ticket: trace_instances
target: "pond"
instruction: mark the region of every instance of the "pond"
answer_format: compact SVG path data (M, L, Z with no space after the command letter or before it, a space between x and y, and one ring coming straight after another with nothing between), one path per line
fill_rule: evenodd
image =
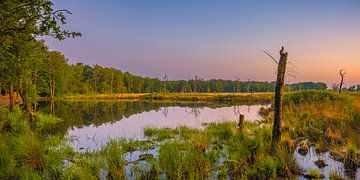
M261 107L265 107L267 105L249 105L229 103L203 103L205 102L192 103L148 101L81 101L71 102L68 101L64 102L60 102L55 105L55 115L65 120L58 129L59 132L69 137L69 144L77 150L97 150L103 146L109 139L118 138L124 138L145 139L143 131L145 127L156 127L160 128L164 127L173 128L184 126L202 129L204 124L213 122L234 121L238 121L239 113L244 114L246 120L251 121L261 120L262 118L258 113ZM49 111L49 107L45 104L39 108L43 111Z
M213 122L238 121L239 113L243 114L246 121L255 121L262 120L259 111L261 107L267 107L270 105L258 104L221 103L205 102L195 102L191 103L185 102L140 101L63 101L55 104L55 115L64 120L54 133L62 135L69 138L69 144L79 151L95 151L101 149L109 139L118 138L132 138L141 140L146 138L144 135L144 128L149 127L164 128L162 127L173 128L184 126L201 129L204 128L204 124ZM330 172L337 172L341 175L346 177L343 163L332 160L328 152L321 154L316 153L314 147L311 147L307 156L301 156L296 150L294 153L294 158L304 171L311 169L319 170L328 180ZM137 151L125 154L125 158L129 161L139 159L140 154L144 153L156 156L157 152L155 148L144 152ZM328 166L322 169L318 168L314 163L317 159L325 160ZM41 111L49 112L49 106L43 103L40 107ZM132 166L128 165L126 172L128 177L131 177L129 168ZM360 177L360 169L354 177ZM298 179L305 179L302 175Z

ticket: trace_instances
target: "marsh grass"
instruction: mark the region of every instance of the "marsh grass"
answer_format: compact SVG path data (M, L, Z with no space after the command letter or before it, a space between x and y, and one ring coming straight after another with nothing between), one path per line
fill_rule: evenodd
M274 93L214 93L134 93L127 93L129 94L123 93L125 94L96 94L80 95L76 95L66 96L64 100L124 100L158 100L165 101L163 100L172 101L210 101L233 102L262 102L269 103L272 99Z
M236 179L247 178L269 179L277 177L292 177L299 172L295 163L292 157L292 151L287 149L287 147L280 147L277 153L279 156L274 155L269 150L271 139L271 128L268 126L257 126L256 123L246 123L243 129L238 129L235 122L225 122L221 123L208 123L203 131L193 130L186 128L182 130L174 129L172 139L163 141L165 143L160 143L159 154L159 162L160 168L166 177L170 179L196 179L230 177ZM156 137L161 134L163 130L151 128L146 133L152 137ZM192 136L180 136L181 132L191 132Z
M330 174L329 179L332 180L345 180L345 179L340 173L336 171L334 171L330 172Z
M161 128L145 128L144 133L147 138L146 140L123 139L112 139L100 150L92 152L78 152L68 146L61 135L54 133L57 126L61 121L55 117L43 114L37 114L34 122L29 121L19 108L11 112L0 108L0 179L7 179L11 178L20 179L124 179L128 178L141 179L224 179L292 179L297 177L301 171L292 156L299 140L307 139L319 149L329 148L343 150L344 156L356 160L358 152L360 114L355 95L343 95L339 96L333 93L308 91L304 92L289 93L285 99L284 106L282 137L274 152L270 151L271 141L271 113L264 122L245 122L243 128L239 129L235 122L210 123L205 126L203 130L180 127L175 129ZM140 154L139 159L129 160L125 158L126 154L136 152L146 152L152 150L156 151L155 155ZM317 178L317 172L309 169L308 173Z
M45 134L55 134L58 127L58 124L62 122L63 120L52 115L45 114L40 112L37 112L35 116L35 121L34 125L37 130L37 131L41 132Z
M319 92L307 91L303 92L298 92L286 95L284 111L284 122L283 129L291 129L293 138L304 137L314 143L318 143L322 141L329 145L343 144L349 140L354 140L359 138L358 127L360 120L359 112L355 107L354 98L345 94L340 96L331 92Z

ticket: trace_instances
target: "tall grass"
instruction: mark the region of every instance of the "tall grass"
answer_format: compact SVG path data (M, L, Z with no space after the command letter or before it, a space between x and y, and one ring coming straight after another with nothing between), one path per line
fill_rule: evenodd
M251 123L245 122L243 128L239 129L235 122L215 123L207 124L203 130L180 127L175 129L159 128L144 128L144 134L148 137L145 141L125 139L110 140L101 150L94 152L78 152L68 146L61 135L53 135L57 125L62 121L55 117L44 114L35 114L35 121L29 121L19 108L11 112L0 108L0 179L13 179L124 179L128 178L141 179L219 179L223 178L240 179L293 179L301 172L292 155L299 139L306 139L320 147L339 147L344 149L344 156L357 161L360 118L360 113L355 100L357 96L339 95L329 92L304 91L287 94L284 103L282 138L274 153L270 151L271 141L271 114L268 120L260 123ZM136 160L129 160L125 158L126 154L134 152L142 152L150 149L157 151L156 155L143 154ZM317 177L317 172L309 171L308 173Z

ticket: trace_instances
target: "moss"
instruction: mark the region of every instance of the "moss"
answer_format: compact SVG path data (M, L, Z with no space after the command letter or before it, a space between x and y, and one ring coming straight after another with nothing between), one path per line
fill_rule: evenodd
M324 178L324 175L319 172L318 170L314 169L309 169L305 174L304 176L311 179L320 179Z

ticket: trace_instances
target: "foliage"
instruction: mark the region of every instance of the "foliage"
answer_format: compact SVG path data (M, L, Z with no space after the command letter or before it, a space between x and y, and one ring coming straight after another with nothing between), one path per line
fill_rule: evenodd
M350 97L346 96L341 96L334 92L328 91L319 91L311 90L309 91L302 91L286 93L284 97L284 104L295 104L295 105L303 103L316 102L338 102L336 101L351 102L348 98Z

